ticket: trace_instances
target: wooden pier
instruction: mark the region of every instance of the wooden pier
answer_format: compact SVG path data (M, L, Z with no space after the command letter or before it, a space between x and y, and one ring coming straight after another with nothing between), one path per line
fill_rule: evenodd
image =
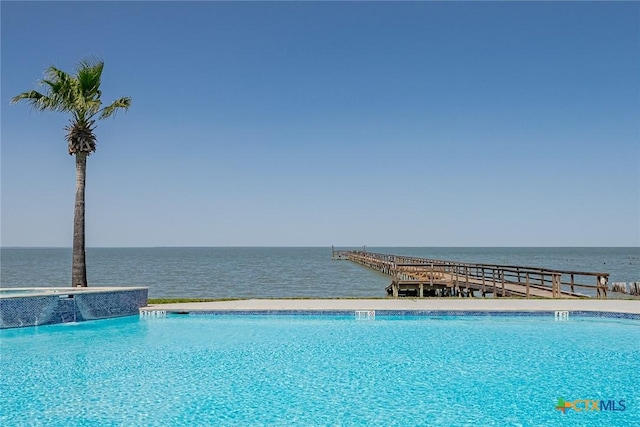
M584 291L594 293L597 298L607 298L609 273L567 271L534 267L482 264L440 260L387 254L373 253L365 251L337 251L332 248L332 258L336 260L348 260L390 276L393 282L386 288L387 294L396 297L435 297L458 296L470 297L491 295L497 297L556 298L574 298L591 296Z

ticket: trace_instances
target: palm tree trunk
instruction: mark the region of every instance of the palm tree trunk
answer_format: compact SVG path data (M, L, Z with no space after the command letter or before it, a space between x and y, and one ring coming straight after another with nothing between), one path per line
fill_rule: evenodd
M87 282L85 248L85 195L86 165L87 153L80 151L75 153L76 161L76 188L74 218L73 251L72 268L72 287L87 287Z

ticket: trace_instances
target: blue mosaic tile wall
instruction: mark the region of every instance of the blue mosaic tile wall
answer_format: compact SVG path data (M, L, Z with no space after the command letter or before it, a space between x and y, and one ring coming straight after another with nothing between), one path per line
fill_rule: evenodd
M117 290L106 292L83 293L12 298L0 298L0 328L10 328L54 324L135 315L139 314L139 308L147 305L148 289Z
M91 320L139 314L139 308L147 305L147 289L130 291L123 291L95 294L84 294L76 295L75 299L77 310L81 317L81 320Z
M55 295L50 296L37 296L25 298L4 298L0 299L0 328L30 326L50 323L50 319L54 316L54 312L57 307L59 297Z

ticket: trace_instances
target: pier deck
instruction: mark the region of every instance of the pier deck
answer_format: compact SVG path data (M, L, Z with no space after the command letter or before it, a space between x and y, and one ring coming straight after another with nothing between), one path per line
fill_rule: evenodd
M338 260L348 260L390 276L392 280L390 285L386 288L388 294L397 297L403 296L418 297L466 296L473 297L477 291L483 297L490 293L493 297L560 298L576 298L588 296L595 293L596 298L607 298L609 273L555 270L536 267L482 264L469 263L357 251L336 251L332 249L332 258Z

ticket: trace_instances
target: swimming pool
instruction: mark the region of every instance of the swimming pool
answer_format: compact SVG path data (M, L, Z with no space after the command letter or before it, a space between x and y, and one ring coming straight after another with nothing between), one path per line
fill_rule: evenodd
M621 425L640 425L640 399L638 395L640 347L640 324L637 320L580 318L556 322L553 317L429 316L381 316L371 320L356 320L354 316L170 315L165 318L124 318L0 331L2 339L0 425L239 425ZM604 410L556 410L558 398L570 402L585 400L606 402ZM608 401L616 401L615 411Z

